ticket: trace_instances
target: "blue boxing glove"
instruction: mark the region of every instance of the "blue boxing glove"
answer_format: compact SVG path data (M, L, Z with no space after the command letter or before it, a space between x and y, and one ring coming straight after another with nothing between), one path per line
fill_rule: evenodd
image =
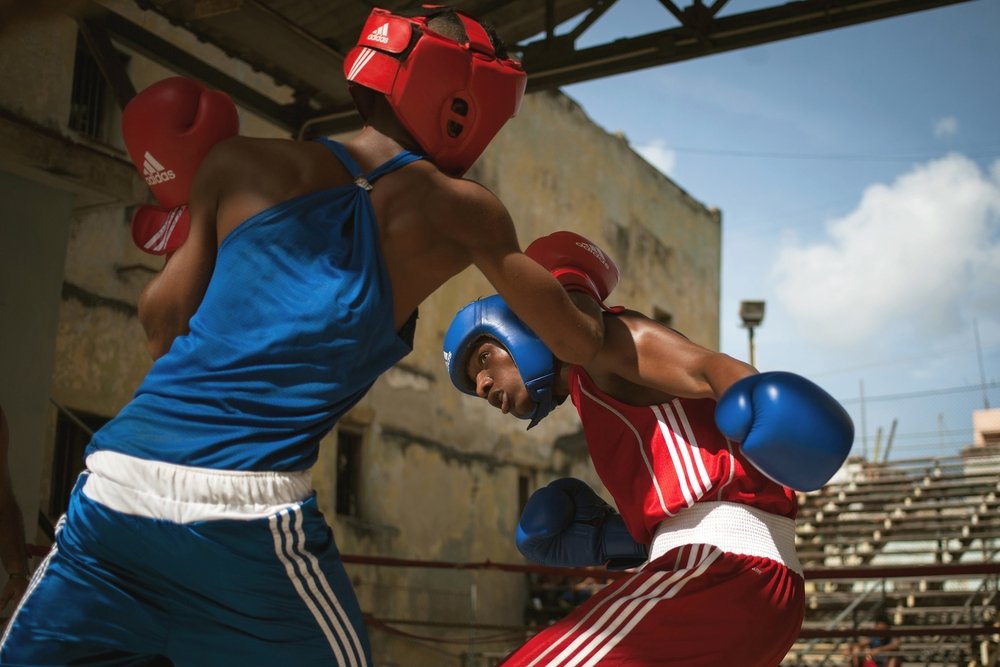
M636 542L627 531L621 516L584 482L574 478L561 478L534 492L528 500L517 527L516 542L519 551L530 560L547 566L574 567L607 565L609 569L625 569L642 565L648 558L647 546Z
M778 483L799 491L812 491L821 487L836 473L848 456L854 437L854 424L843 407L823 389L803 377L787 372L766 372L743 378L732 385L719 400L715 414L717 427L726 437L742 443L743 454L761 472Z

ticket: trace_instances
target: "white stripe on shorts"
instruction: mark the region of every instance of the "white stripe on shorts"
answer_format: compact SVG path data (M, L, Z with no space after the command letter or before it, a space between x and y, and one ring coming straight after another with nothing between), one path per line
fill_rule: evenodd
M592 667L599 664L601 659L623 640L654 607L658 603L676 596L687 582L703 574L714 561L722 555L722 551L706 545L694 546L688 565L687 575L674 582L668 582L646 595L631 602L627 611L619 615L615 622L589 643L585 650L590 651L595 650L601 641L607 639L603 646L598 650L584 663L578 662L584 655L583 651L574 661L567 663L567 667ZM634 615L622 626L622 622L634 611ZM701 555L696 557L699 546L702 551Z
M672 572L662 571L635 575L635 579L646 577L631 593L623 593L633 581L626 584L618 591L606 597L532 662L527 667L587 667L598 664L601 659L626 637L631 630L661 601L675 597L687 581L701 575L721 554L716 548L697 545L691 549L686 567ZM543 660L553 649L574 637L582 630L555 658ZM594 618L599 611L601 616Z
M51 561L58 551L56 543L54 543L43 561L33 574L28 587L11 615L7 620L6 626L0 642L0 655L2 651L17 616L22 607L31 595L41 581ZM65 522L66 517L65 514L60 517L55 527L55 534L58 535Z
M334 594L317 560L304 547L306 537L302 527L301 507L293 507L269 518L276 553L294 587L320 627L340 665L355 667L367 667L366 657L359 638L347 615Z

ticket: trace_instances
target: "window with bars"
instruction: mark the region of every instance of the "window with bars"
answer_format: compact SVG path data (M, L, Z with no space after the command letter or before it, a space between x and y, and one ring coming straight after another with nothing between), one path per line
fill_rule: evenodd
M68 124L71 129L85 135L105 141L109 140L110 126L115 105L111 90L88 46L82 34L78 33L71 96L70 116ZM128 55L118 52L118 56L125 65L128 61Z

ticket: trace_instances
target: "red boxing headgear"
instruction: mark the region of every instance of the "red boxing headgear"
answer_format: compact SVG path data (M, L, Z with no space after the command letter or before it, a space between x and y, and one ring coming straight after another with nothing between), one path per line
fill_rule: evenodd
M526 86L526 75L517 61L498 58L484 28L468 16L456 11L468 34L468 42L463 45L426 27L429 17L404 17L376 7L370 14L357 44L348 54L344 63L344 71L348 82L383 93L398 118L431 160L445 173L460 177L471 166L502 127L518 110Z

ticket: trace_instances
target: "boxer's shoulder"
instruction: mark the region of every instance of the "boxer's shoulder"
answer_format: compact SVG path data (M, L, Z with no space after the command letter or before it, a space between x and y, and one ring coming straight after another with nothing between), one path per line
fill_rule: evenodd
M259 212L300 195L337 184L331 177L316 165L316 156L304 142L280 139L243 137L238 136L223 140L213 147L200 166L194 180L189 201L193 225L201 218L216 220L218 239L225 238L235 227ZM349 183L347 175L341 175L341 181Z
M324 148L315 142L306 142L287 139L247 137L237 136L220 142L214 146L199 169L197 181L224 197L228 195L243 195L253 191L259 198L280 201L305 193L350 182L350 177Z
M604 312L605 332L602 349L583 367L596 386L609 396L631 405L654 405L667 402L677 397L676 391L669 391L656 379L665 371L679 374L675 379L684 375L689 365L700 355L712 352L693 343L682 334L638 311L624 308L615 312Z
M221 140L209 150L197 172L195 186L209 184L223 184L228 182L245 183L248 175L264 176L273 172L281 173L275 164L276 158L288 150L280 143L294 143L288 141L237 136Z
M499 248L516 245L516 236L511 218L503 204L492 192L477 183L444 175L432 165L426 164L423 169L416 169L408 176L404 187L399 187L397 192L386 197L383 190L383 201L388 202L383 210L376 202L376 209L381 213L385 209L392 214L379 217L386 236L400 236L400 230L412 238L412 248L422 247L428 256L434 256L437 270L456 273L469 264L471 251L475 248L495 245ZM397 180L392 187L402 185Z
M465 229L495 225L499 221L509 221L509 215L506 208L497 196L484 186L474 181L456 178L438 172L430 176L432 186L425 190L424 207L428 215L447 226L458 224Z
M254 160L262 159L277 150L285 150L284 145L297 143L290 140L249 137L238 135L221 140L210 149L206 157L216 163L226 163L230 161L247 159Z

